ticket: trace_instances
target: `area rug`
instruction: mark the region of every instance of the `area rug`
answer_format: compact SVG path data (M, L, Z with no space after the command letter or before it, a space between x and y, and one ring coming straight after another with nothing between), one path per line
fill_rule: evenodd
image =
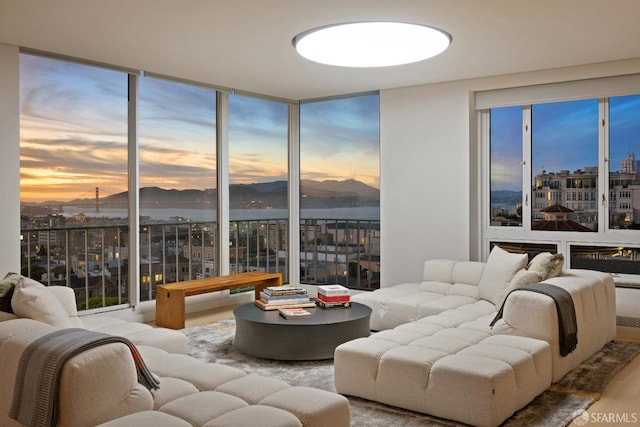
M640 352L640 343L621 341L615 341L610 343L576 369L568 374L524 408L503 423L504 427L536 426L545 427L567 426L573 419L580 415L598 398L606 385L614 375ZM282 379L292 385L313 387L335 392L333 377L333 360L315 361L273 361L247 356L236 351L231 347L236 323L231 319L207 325L181 330L189 337L188 350L190 355L206 362L215 362L236 367L248 373ZM439 427L459 427L463 424L426 415L354 397L348 397L351 408L351 427L394 426L420 427L424 426Z

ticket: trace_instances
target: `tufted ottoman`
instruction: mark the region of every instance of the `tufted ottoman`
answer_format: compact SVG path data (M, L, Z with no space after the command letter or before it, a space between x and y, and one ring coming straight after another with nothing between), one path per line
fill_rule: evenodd
M298 427L302 426L299 420L294 416L288 412L266 406L252 405L250 406L230 411L204 424L205 427L244 427L255 425L259 419L259 426L270 427ZM193 427L190 423L181 418L163 412L155 411L144 411L119 418L100 425L100 427Z
M205 363L188 355L171 353L160 349L141 345L138 349L148 367L160 379L160 389L153 391L153 411L143 411L112 420L101 425L108 427L150 426L154 427L177 426L236 427L254 425L281 427L295 426L316 427L348 427L350 423L350 410L348 400L339 394L308 387L293 387L281 380L248 374L238 368L216 363Z
M355 396L477 426L496 426L527 404L551 385L551 347L544 341L512 335L491 335L483 328L474 328L475 322L449 325L445 316L434 316L432 323L415 322L365 338L345 343L336 349L334 361L336 390L342 394Z

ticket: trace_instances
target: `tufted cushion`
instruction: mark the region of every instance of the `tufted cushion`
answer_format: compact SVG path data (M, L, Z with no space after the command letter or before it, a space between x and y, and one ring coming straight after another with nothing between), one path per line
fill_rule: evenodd
M194 426L201 426L205 424L209 421L226 413L241 408L249 407L248 403L237 397L215 391L200 391L202 392L187 395L167 403L160 408L160 411L177 417L185 420Z
M520 254L510 253L502 249L497 245L492 249L479 284L479 297L493 303L498 309L504 297L506 290L517 272L524 268L527 264L528 259L527 254Z
M302 427L301 421L289 412L273 407L257 405L251 405L251 406L234 410L216 418L204 425L203 427L243 427L255 425L259 425L262 427Z

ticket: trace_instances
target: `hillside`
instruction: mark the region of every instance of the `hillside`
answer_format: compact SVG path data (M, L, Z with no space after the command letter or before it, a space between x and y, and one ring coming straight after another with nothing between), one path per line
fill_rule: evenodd
M303 180L301 184L301 208L325 208L363 206L379 206L380 199L379 190L356 180L346 180L342 181L332 180L321 181ZM286 208L288 200L287 193L289 184L285 181L275 181L271 182L247 184L231 184L230 189L230 205L231 209L262 208ZM139 203L141 208L172 208L178 206L189 208L205 208L216 204L217 198L217 189L198 190L194 189L179 190L175 189L165 189L158 187L145 187L140 189ZM127 205L128 195L127 191L100 198L100 206L106 208L121 208ZM60 206L65 205L84 206L95 206L95 199L85 198L65 202L57 201L50 201L38 205L45 206Z

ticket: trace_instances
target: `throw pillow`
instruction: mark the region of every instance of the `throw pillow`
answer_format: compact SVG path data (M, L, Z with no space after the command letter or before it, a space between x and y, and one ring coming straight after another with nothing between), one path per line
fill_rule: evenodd
M48 288L40 283L24 277L20 277L22 278L17 282L11 302L13 311L17 316L37 320L58 327L65 328L73 326L66 310L54 295L50 292Z
M546 280L560 275L562 271L564 262L564 256L560 253L556 254L552 254L549 252L545 252L539 254L534 257L527 267L527 270L538 272L542 278L541 280Z
M504 292L503 298L497 306L502 306L504 300L510 292L514 290L519 289L533 283L539 283L542 279L540 274L536 271L530 271L526 269L523 269L518 271L511 281L507 287Z
M15 286L20 277L20 275L16 273L7 273L4 278L0 282L0 311L11 313L13 312L11 305L12 296L14 291Z
M45 285L40 282L30 278L26 276L20 276L20 278L19 283L16 283L16 286L25 287L23 288L30 287L45 287Z
M501 303L505 296L505 292L517 272L525 268L528 258L527 254L519 254L507 252L496 245L492 250L487 261L483 274L479 283L479 294L480 298L490 301L499 308Z
M20 278L20 275L16 273L7 273L4 278L0 282L0 297L3 297L7 295L12 293L14 288L16 284Z

